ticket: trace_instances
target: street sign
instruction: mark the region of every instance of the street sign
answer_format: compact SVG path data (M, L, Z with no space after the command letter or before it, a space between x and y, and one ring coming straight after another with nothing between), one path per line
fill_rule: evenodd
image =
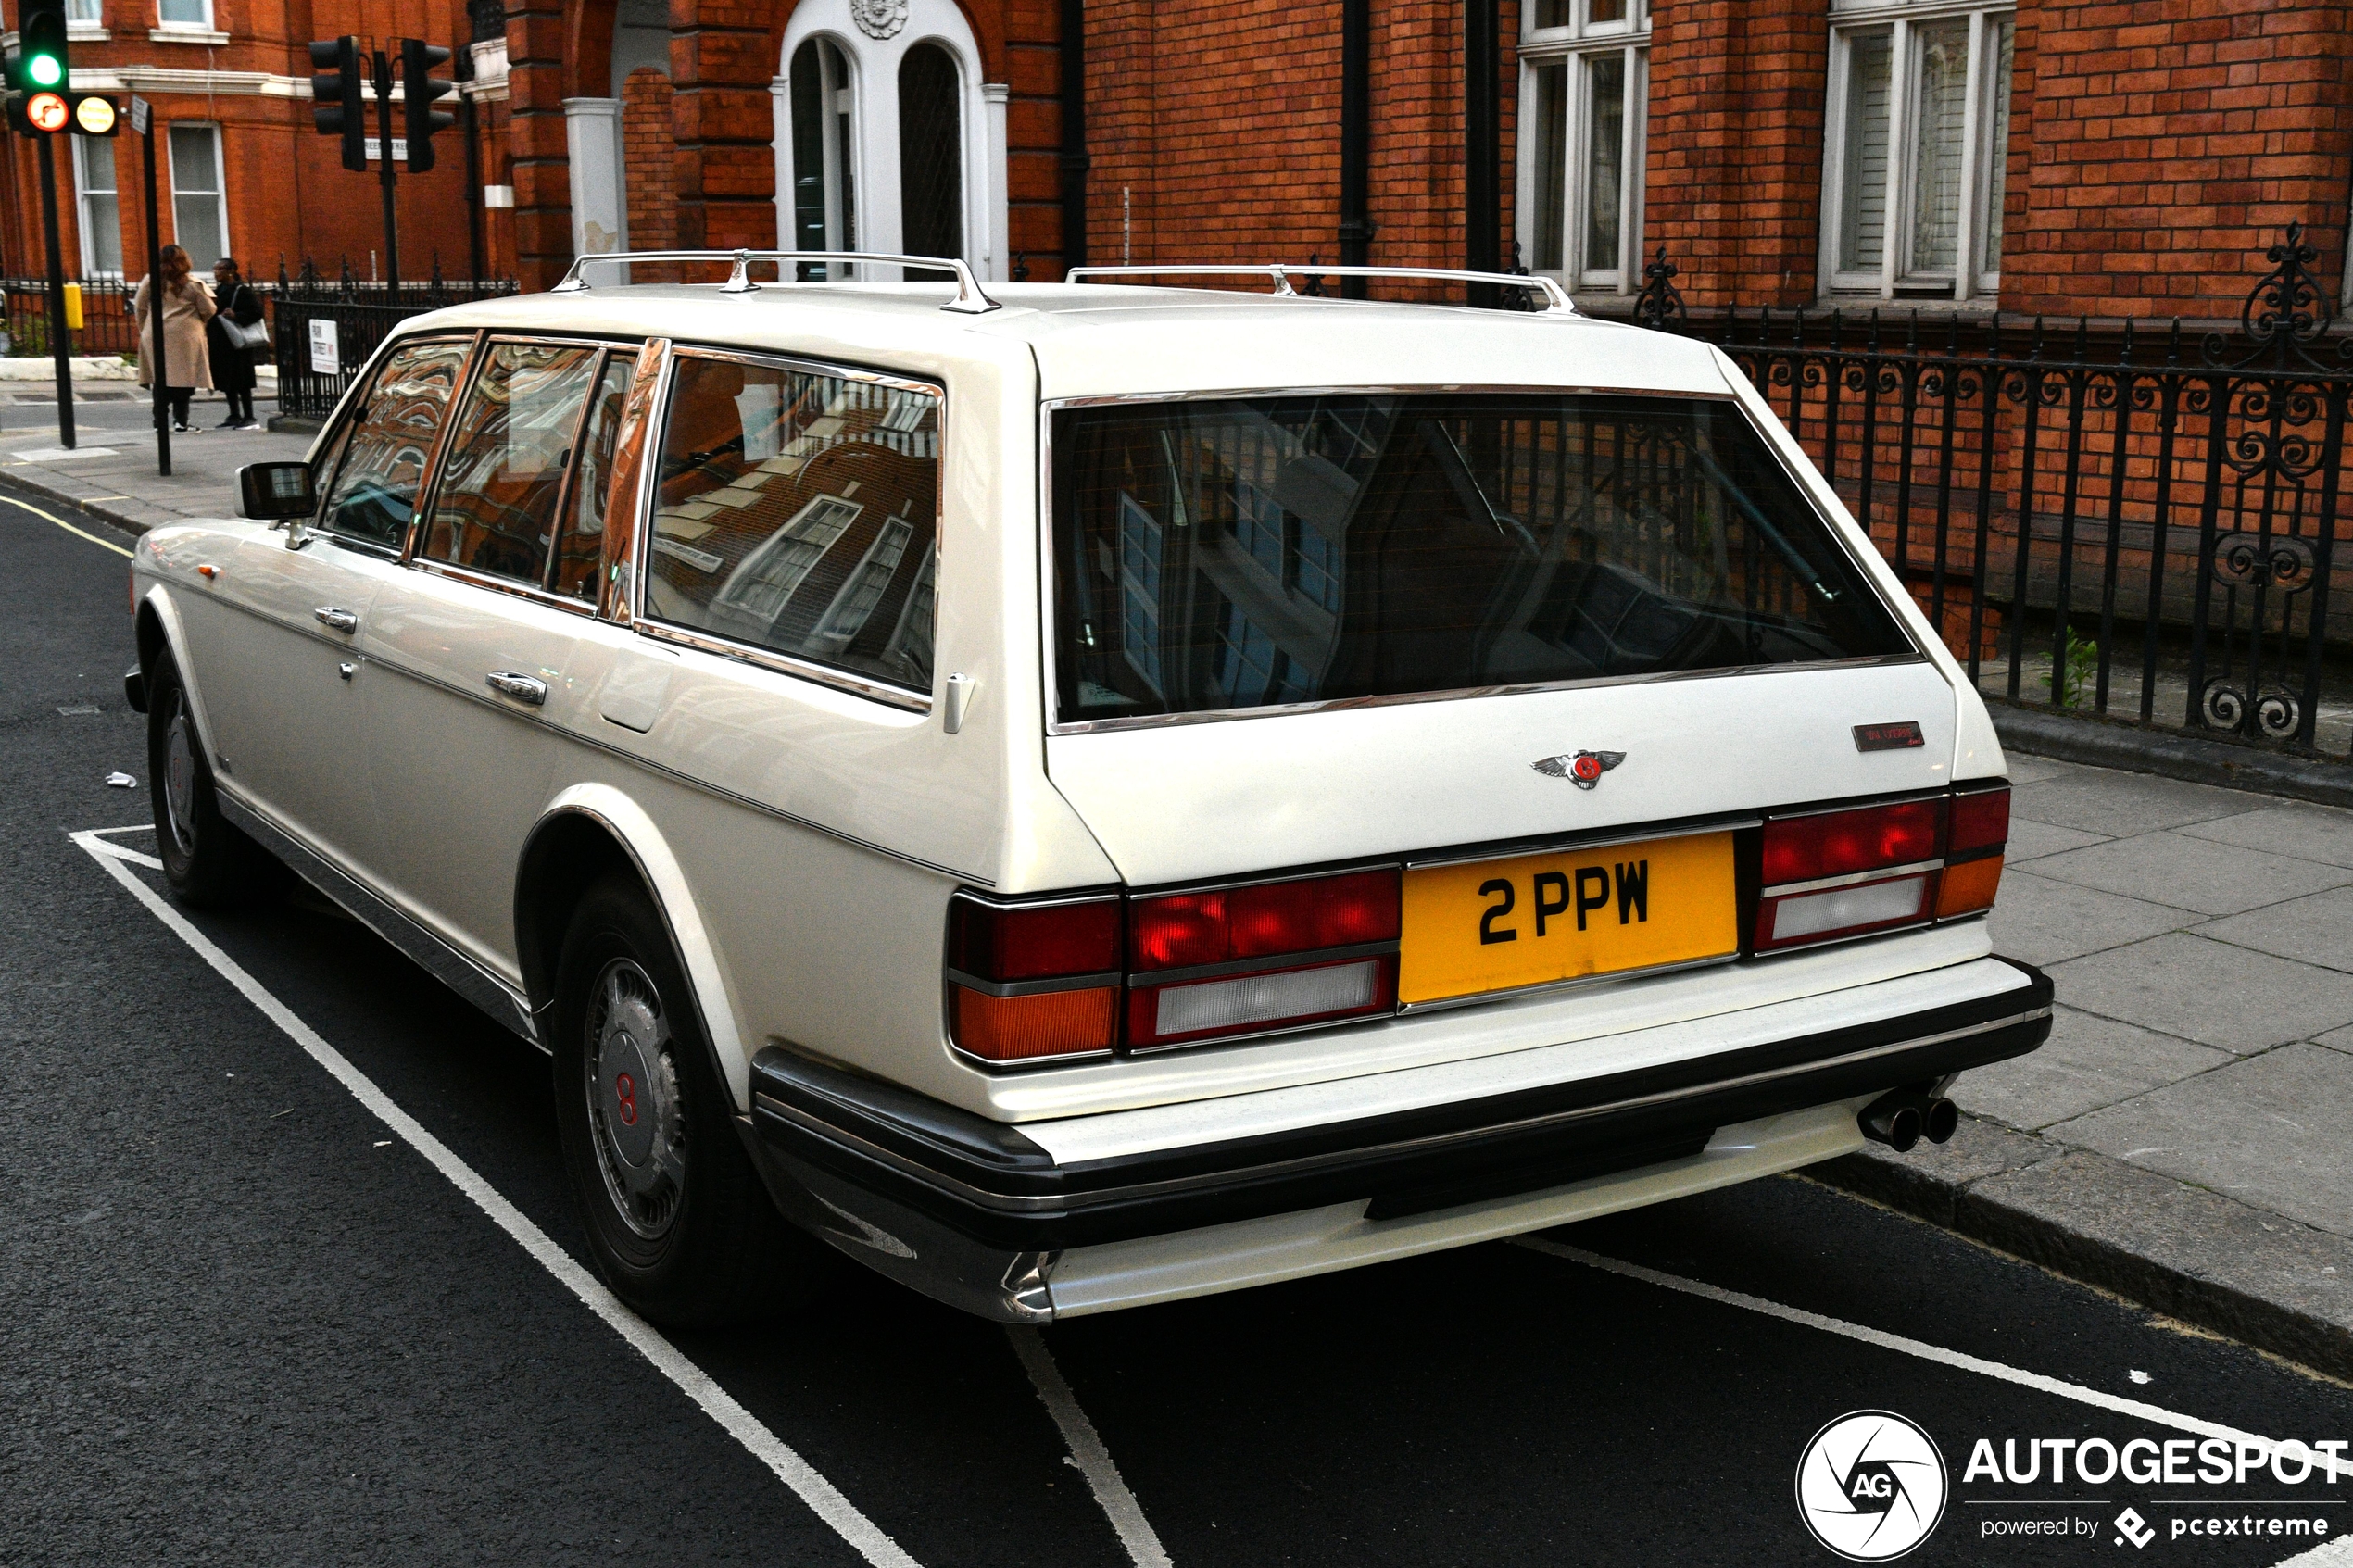
M340 374L338 325L334 320L313 318L308 323L308 345L311 373L325 376L334 376Z
M368 161L374 164L382 159L382 143L379 137L370 136L365 139L365 155ZM393 142L395 159L405 160L408 157L409 142L404 138L396 137Z
M26 100L24 112L27 121L34 130L44 132L54 132L64 129L70 116L65 99L55 92L41 92L33 94Z
M84 94L77 96L73 106L74 119L79 131L90 135L109 136L116 134L119 127L118 112L112 100L103 95Z
M150 128L150 108L146 101L136 94L130 97L128 119L134 133L145 135Z

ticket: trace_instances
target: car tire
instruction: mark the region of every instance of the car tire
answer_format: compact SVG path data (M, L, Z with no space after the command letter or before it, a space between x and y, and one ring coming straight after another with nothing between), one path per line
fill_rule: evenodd
M179 899L196 907L223 908L257 901L283 891L288 876L283 865L220 814L212 770L174 657L165 651L147 673L148 769L158 853L169 885Z
M615 1294L640 1315L664 1325L696 1327L739 1322L782 1311L812 1292L832 1262L823 1245L788 1225L778 1213L742 1145L665 927L648 898L633 883L612 878L594 885L573 912L560 960L553 1012L556 1107L560 1141L597 1267Z

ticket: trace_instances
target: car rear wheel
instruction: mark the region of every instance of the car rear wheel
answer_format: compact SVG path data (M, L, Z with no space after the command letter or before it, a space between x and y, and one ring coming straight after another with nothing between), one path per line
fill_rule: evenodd
M592 887L573 913L560 961L555 1011L556 1097L560 1135L596 1263L616 1296L651 1321L684 1326L738 1321L786 1307L812 1291L832 1261L821 1245L787 1225L774 1209L740 1143L663 925L641 891L617 879Z
M164 653L148 674L148 766L158 852L168 882L178 897L195 906L219 907L247 902L283 890L286 878L283 869L267 852L221 816L210 762L205 751L180 672L170 653Z

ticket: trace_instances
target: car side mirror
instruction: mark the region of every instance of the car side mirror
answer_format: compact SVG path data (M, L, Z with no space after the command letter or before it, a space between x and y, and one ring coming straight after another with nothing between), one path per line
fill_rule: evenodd
M310 517L317 510L318 501L312 470L307 461L246 464L237 471L242 515L249 519L278 521Z

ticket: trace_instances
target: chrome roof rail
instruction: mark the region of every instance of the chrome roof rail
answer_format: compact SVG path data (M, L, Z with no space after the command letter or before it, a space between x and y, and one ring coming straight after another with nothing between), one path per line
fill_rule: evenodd
M1064 282L1093 278L1171 274L1264 277L1271 280L1276 295L1295 296L1298 293L1290 285L1290 277L1400 278L1481 282L1541 292L1548 312L1577 314L1571 298L1551 277L1450 269L1279 264L1189 264L1175 263L1077 267L1066 271Z
M598 253L577 257L560 282L550 292L583 292L590 288L581 272L586 265L645 262L732 262L732 271L720 292L737 294L758 292L762 286L749 280L748 264L758 259L783 263L797 262L830 263L855 262L891 265L952 273L956 281L956 297L940 308L951 312L979 315L1003 307L987 295L970 266L960 258L882 253L728 249Z

